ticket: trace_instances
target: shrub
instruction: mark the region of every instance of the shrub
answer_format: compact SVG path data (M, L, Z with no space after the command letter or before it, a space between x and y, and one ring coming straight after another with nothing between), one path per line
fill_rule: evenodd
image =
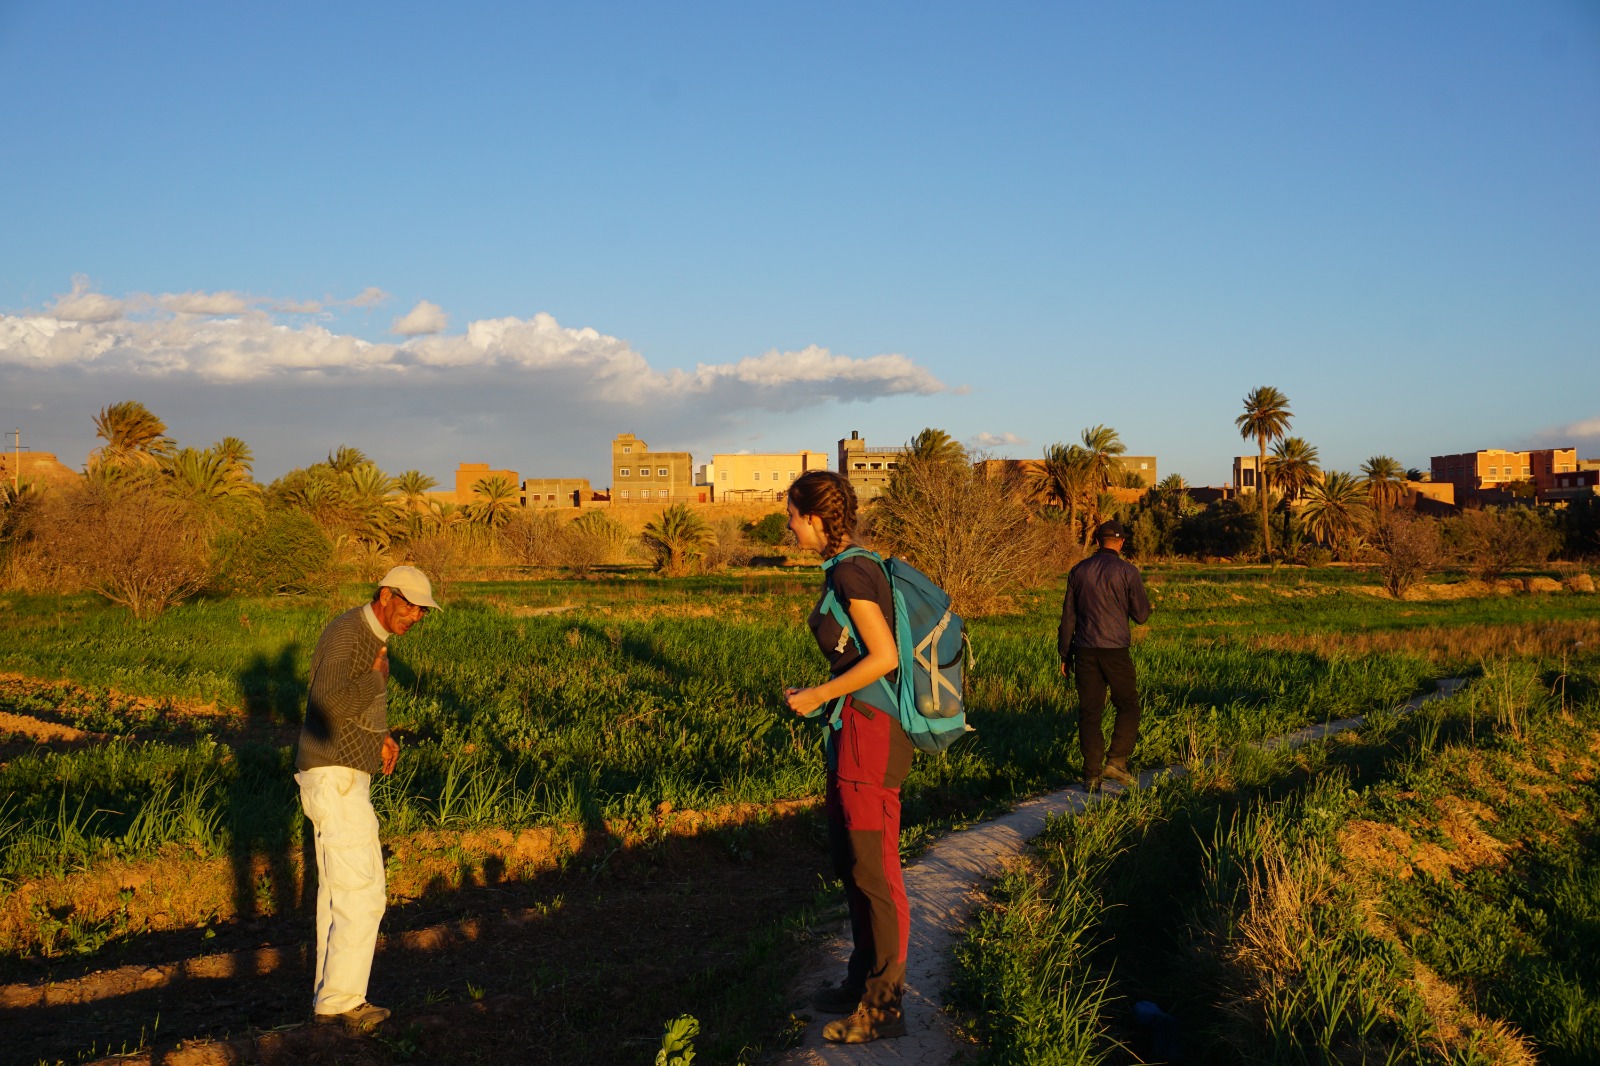
M211 575L211 553L200 525L169 501L139 487L121 489L110 483L87 484L68 498L62 519L49 530L52 549L64 563L82 573L85 586L132 611L138 619L150 619L205 586Z
M748 565L753 554L751 541L746 537L745 528L736 518L723 518L713 528L713 540L706 549L701 562L702 568L708 571L726 567Z
M628 544L633 538L627 527L604 511L589 511L569 523L563 532L558 554L561 564L578 572L586 572L595 566L615 562L624 555Z
M1407 590L1440 565L1442 554L1439 526L1434 520L1402 511L1387 511L1374 522L1373 545L1378 554L1385 587L1394 598L1401 599Z
M776 512L764 516L758 520L745 526L744 531L752 541L766 546L775 547L784 542L788 535L788 512Z
M219 585L226 591L256 594L309 593L326 589L331 583L332 544L317 522L302 511L275 505L267 509L255 523L222 533L217 543Z
M1002 607L1004 590L1034 584L1040 579L1047 542L1033 526L1046 527L1049 523L1031 523L1028 509L1007 492L1003 480L984 477L970 462L911 457L903 460L886 490L866 513L874 535L888 551L902 556L946 590L956 610L976 614Z
M552 511L542 509L513 513L498 531L497 536L503 552L509 561L524 566L550 566L559 564L561 554L562 522Z
M1480 579L1491 580L1513 569L1541 565L1555 552L1557 537L1547 519L1528 507L1468 509L1447 522L1445 529L1446 542L1463 565Z

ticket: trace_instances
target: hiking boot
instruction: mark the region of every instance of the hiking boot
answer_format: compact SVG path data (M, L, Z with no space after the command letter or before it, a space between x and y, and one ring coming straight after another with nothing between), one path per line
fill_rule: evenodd
M1102 771L1102 776L1115 783L1127 787L1132 787L1137 784L1137 780L1125 766L1113 761L1108 761Z
M1083 787L1086 792L1092 794L1100 792L1101 788L1101 776L1099 774L1086 776L1083 781Z
M848 1017L828 1023L823 1029L823 1039L832 1042L850 1044L866 1043L884 1038L904 1036L907 1031L902 1010L897 1007L885 1007L879 1008L860 1006Z
M862 995L862 989L845 983L837 985L825 985L812 996L810 1003L812 1009L822 1014L849 1015L856 1011Z
M345 1028L354 1032L369 1032L390 1017L391 1011L367 1002L342 1013L334 1014L315 1014L315 1021L319 1024L342 1024Z

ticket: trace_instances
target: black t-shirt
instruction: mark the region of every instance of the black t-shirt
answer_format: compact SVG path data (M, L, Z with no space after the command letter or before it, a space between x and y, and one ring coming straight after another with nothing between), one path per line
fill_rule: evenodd
M837 562L828 572L828 579L841 606L848 616L850 600L866 600L877 603L893 635L895 614L892 591L881 564L868 557L854 556ZM830 675L835 677L849 670L864 654L831 614L821 612L821 598L808 619L808 625L823 653L830 662ZM895 683L898 671L891 671L886 680L891 684Z

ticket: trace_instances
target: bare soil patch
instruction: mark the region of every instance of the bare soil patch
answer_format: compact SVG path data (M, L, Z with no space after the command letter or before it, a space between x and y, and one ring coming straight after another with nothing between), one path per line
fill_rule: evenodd
M13 960L0 996L11 1053L28 1062L137 1048L161 1018L154 1056L115 1061L196 1062L390 1062L400 1053L423 1062L648 1062L663 1021L687 1010L698 1014L710 1040L731 1022L706 1008L762 971L751 959L752 935L812 902L826 861L812 803L699 812L661 811L645 825L516 833L424 834L405 839L391 882L398 890L385 922L370 995L397 1013L378 1035L364 1038L309 1024L309 899L276 913L230 919L219 914L201 929L175 921L89 959ZM192 909L227 898L228 863L183 861L151 864L136 875L165 883L176 908L179 883L193 883ZM442 875L445 855L474 855L476 871ZM100 892L129 879L130 870L106 870Z

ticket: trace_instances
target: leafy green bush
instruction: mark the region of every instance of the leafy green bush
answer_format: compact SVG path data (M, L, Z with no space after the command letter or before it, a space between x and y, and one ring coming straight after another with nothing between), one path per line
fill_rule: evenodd
M227 591L257 594L305 593L323 590L329 586L333 546L317 522L303 511L284 507L273 507L266 510L258 523L223 534L218 543L222 584Z
M769 546L776 546L782 543L787 535L788 516L786 512L774 512L746 525L745 532L750 539L758 543Z

